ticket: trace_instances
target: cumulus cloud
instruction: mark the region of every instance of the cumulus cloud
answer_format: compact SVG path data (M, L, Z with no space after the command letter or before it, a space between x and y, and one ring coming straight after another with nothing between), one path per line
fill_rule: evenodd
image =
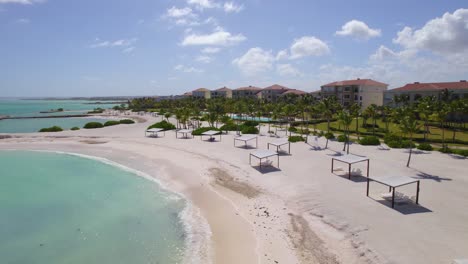
M44 0L0 0L0 4L16 4L31 5L37 3L43 3L46 1Z
M186 36L183 40L181 44L183 46L200 45L223 46L228 46L235 45L246 40L246 37L241 34L234 35L228 32L221 28L217 28L215 32L208 34L191 34Z
M234 59L232 63L239 68L242 73L249 76L254 76L261 73L271 70L273 67L273 63L275 59L271 51L266 51L258 47L256 47L248 50L245 54L238 58Z
M186 16L190 16L193 15L192 10L192 9L188 7L182 8L177 8L174 6L173 6L166 11L166 16L169 17L178 18Z
M278 52L276 56L276 60L284 60L289 58L289 55L288 50L282 50Z
M301 76L302 74L301 72L290 64L278 64L276 67L276 69L277 73L281 76L290 77L294 77Z
M330 50L327 44L321 40L315 37L311 36L304 36L294 41L290 48L290 59L296 59L308 56L321 56L329 53Z
M205 71L201 69L199 69L192 67L185 66L181 64L174 66L174 70L183 72L188 73L201 73Z
M217 47L207 47L205 48L204 48L200 51L203 53L207 54L211 54L218 53L221 49Z
M136 48L132 46L127 48L126 48L123 50L121 51L124 53L130 53L134 51L135 49Z
M237 13L243 10L244 6L242 5L238 5L233 2L225 2L223 7L225 12L228 13Z
M21 19L16 19L14 22L18 24L29 24L31 21L29 19L25 18L19 18Z
M96 48L113 47L124 47L133 45L138 39L136 38L132 38L130 39L121 39L114 41L101 41L98 39L96 39L96 43L95 43L89 46L92 48Z
M397 35L393 42L402 46L408 49L413 49L428 50L440 54L453 54L468 51L468 9L458 9L453 14L449 13L445 13L442 17L433 19L429 21L420 29L414 29L410 27L404 27Z
M403 50L399 52L394 51L391 49L383 45L381 45L374 54L371 55L370 58L373 61L386 61L396 59L400 59L405 60L413 58L417 53L417 51L413 49Z
M206 63L210 63L213 59L212 57L204 55L199 55L201 56L198 56L194 59L198 62Z
M192 5L201 10L206 9L215 8L219 8L220 6L220 4L214 1L210 0L187 0L187 4Z
M367 24L361 21L355 20L351 20L342 26L342 28L340 31L336 31L335 34L339 36L348 36L361 40L367 40L374 37L378 37L381 36L381 30L379 29L374 29L370 28Z

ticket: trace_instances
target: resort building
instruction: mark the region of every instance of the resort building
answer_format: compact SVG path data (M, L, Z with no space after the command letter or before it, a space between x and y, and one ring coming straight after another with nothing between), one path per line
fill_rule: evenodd
M193 91L192 92L192 97L195 98L201 98L210 99L211 97L211 91L205 88L200 88Z
M274 102L284 93L293 89L276 84L264 88L261 92L259 98L264 99L269 102Z
M354 80L348 80L335 82L327 84L321 86L321 97L325 98L334 96L341 105L346 106L352 105L353 103L357 103L363 109L373 104L379 106L383 105L384 99L384 92L387 90L388 84L383 83L369 79L359 79Z
M217 89L213 91L211 91L211 98L221 97L228 98L232 98L232 90L226 87L222 87L222 88Z
M296 95L298 96L302 96L307 94L307 92L301 90L295 89L291 89L287 91L286 91L281 94L281 96L286 96L290 94Z
M420 98L429 96L433 96L439 100L443 94L443 92L447 90L449 93L450 98L449 99L468 98L468 83L465 79L458 82L425 83L414 82L410 84L406 84L405 86L389 90L385 92L384 101L385 104L391 104L395 96L406 95L410 103L417 102Z
M258 87L253 86L250 86L246 87L241 87L233 90L232 93L232 98L236 99L241 98L257 98L257 95L262 89Z

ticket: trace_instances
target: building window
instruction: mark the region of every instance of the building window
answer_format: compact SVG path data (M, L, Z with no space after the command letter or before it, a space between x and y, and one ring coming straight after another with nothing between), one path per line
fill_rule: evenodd
M358 95L354 95L354 100L358 101L356 100L358 100Z
M354 92L358 92L358 87L354 87Z
M350 87L346 87L345 86L344 91L349 92L350 91Z
M360 95L359 100L362 101L362 96L361 97Z
M346 94L348 95L344 95L345 100L346 99L349 99L350 97L350 95Z

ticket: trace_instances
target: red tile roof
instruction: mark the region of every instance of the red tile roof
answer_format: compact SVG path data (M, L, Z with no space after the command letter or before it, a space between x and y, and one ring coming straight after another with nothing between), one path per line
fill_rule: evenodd
M355 80L348 80L333 82L328 84L322 85L322 87L327 86L342 86L357 85L376 86L386 87L389 85L387 84L375 81L371 79L359 79L359 78Z
M291 90L291 88L290 88L276 84L269 86L264 88L263 90Z
M187 92L182 95L186 96L192 96L192 92Z
M261 90L261 88L253 86L249 86L245 87L242 87L234 89L238 91L245 90L249 90L256 91Z
M302 95L307 94L307 92L295 89L291 89L283 93L281 94L283 95L291 94Z
M191 92L202 92L211 91L205 88L199 88Z
M214 91L230 91L232 90L226 87L222 87L222 88L217 89Z
M452 90L467 89L468 89L468 82L464 81L461 81L457 82L452 82L430 83L418 83L418 82L410 84L406 84L405 86L397 88L390 90L391 91L438 91L446 89Z

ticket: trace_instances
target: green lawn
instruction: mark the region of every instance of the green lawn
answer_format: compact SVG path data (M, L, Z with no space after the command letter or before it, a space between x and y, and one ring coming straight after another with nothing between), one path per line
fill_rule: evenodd
M429 127L430 134L429 132L428 136L429 140L433 139L440 140L442 139L442 130L437 127ZM468 131L457 131L455 139L459 140L468 141ZM362 120L360 117L359 122L359 133L372 133L372 128L362 128ZM453 130L447 129L445 131L445 139L447 143L451 142L453 135ZM398 125L393 123L389 123L389 130L394 133L400 133ZM325 122L317 124L316 128L323 131L327 131L327 124L328 123ZM340 126L338 121L330 122L330 127L338 129L338 128L343 129L343 126ZM355 119L350 127L352 135L356 135L355 130L356 126ZM385 129L385 123L378 119L377 124L381 129ZM423 139L425 134L419 133L414 135L414 139ZM376 132L376 136L383 136L384 132ZM333 133L338 134L342 134L342 132L336 131L332 131ZM421 126L420 130L423 130L423 124L424 123L420 122ZM367 124L371 124L373 120L368 120ZM455 145L462 146L465 144L452 144ZM313 129L313 125L310 125L310 129Z

